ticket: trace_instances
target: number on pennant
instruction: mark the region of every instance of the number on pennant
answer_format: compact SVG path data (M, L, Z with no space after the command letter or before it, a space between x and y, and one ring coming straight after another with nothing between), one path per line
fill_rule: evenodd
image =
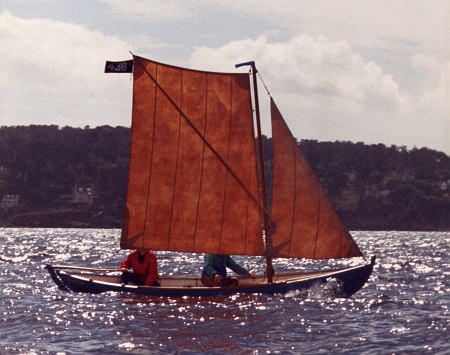
M133 61L131 60L132 61L112 62L107 61L106 64L105 68L105 72L110 73L127 73L127 72L131 73L132 69Z

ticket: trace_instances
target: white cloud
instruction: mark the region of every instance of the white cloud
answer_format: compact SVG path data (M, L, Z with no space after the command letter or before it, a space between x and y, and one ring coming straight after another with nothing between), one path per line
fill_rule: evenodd
M21 124L56 124L63 125L67 122L74 126L92 125L92 122L99 118L107 125L125 124L129 118L129 107L117 107L115 101L122 95L131 96L131 85L128 92L122 88L125 78L113 75L107 76L103 73L105 60L118 60L131 58L126 44L116 38L109 37L80 25L45 19L24 19L16 17L7 12L1 12L0 17L0 36L2 40L2 49L0 56L2 67L1 93L0 104L2 109L1 122L8 125ZM116 114L107 118L108 112Z
M260 73L267 84L296 137L324 140L345 140L402 145L412 147L420 142L436 149L450 151L449 141L443 132L448 123L449 82L447 66L442 67L432 61L417 57L411 62L435 68L442 68L440 83L431 90L422 91L418 99L402 91L396 81L376 63L365 60L351 49L348 43L341 41L331 41L324 36L314 37L303 33L286 42L271 43L263 35L255 40L233 41L219 48L198 47L191 57L190 65L195 68L206 68L210 70L233 71L230 64L255 60Z
M428 141L430 146L435 146L440 147L448 153L450 150L450 61L439 66L439 77L438 84L431 89L426 89L413 105L409 114L411 121L415 122L414 128L421 136L424 140ZM423 120L419 121L420 117Z
M319 106L323 103L333 101L352 107L356 107L370 103L380 108L399 111L405 103L406 97L400 94L398 86L389 75L383 73L382 69L372 62L365 63L362 58L353 52L348 44L344 42L332 42L322 35L316 38L306 34L297 36L285 43L271 43L263 36L255 40L234 41L220 48L197 48L191 59L192 66L214 69L224 70L223 63L236 63L256 59L257 65L267 81L271 82L271 90L282 96L292 96L291 104L302 105L298 100L300 95L311 105Z
M397 47L402 40L405 46L410 45L421 45L430 49L439 50L445 47L449 50L450 36L449 28L450 12L450 4L448 0L436 0L412 3L407 0L368 0L364 1L344 0L337 1L321 0L280 0L275 2L271 0L250 0L246 1L232 0L227 1L215 0L216 6L231 8L246 13L250 16L267 17L280 22L280 30L295 33L309 32L314 35L323 34L333 40L340 39L349 42L353 46L363 46L392 48L392 43L396 41Z

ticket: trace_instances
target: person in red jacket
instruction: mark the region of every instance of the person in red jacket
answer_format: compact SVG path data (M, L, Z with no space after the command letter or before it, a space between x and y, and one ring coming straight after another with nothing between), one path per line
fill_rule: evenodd
M137 285L154 286L161 286L159 279L156 256L151 250L145 249L138 249L131 252L127 257L127 258L120 263L120 269L122 273L120 282L124 284L131 282ZM133 272L128 271L132 269Z

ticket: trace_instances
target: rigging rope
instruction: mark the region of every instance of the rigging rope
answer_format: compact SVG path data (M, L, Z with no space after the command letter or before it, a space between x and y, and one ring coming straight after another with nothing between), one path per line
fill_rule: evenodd
M271 97L271 96L270 92L263 79L258 70L257 73L267 93L270 97Z

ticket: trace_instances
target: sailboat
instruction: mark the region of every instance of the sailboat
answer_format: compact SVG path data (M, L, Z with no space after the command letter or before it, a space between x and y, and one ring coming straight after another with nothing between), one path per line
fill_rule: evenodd
M266 264L266 271L254 277L241 277L239 285L232 287L203 287L199 275L161 276L161 287L128 285L121 284L118 270L98 269L66 265L45 265L59 289L66 291L96 293L112 291L158 296L212 296L236 294L274 294L306 290L316 283L325 284L332 280L338 285L339 295L348 297L362 288L373 271L375 256L368 262L337 214L282 116L272 97L270 97L273 153L273 175L271 187L267 190L265 172L266 168L263 153L256 66L254 62L241 63L235 67L249 66L247 73L224 73L196 70L169 65L134 55L131 62L107 62L106 72L133 72L133 99L129 172L125 212L120 243L121 250L143 248L159 251L224 254L262 257ZM357 266L324 269L306 272L276 272L272 260L279 258L318 259L362 258Z

